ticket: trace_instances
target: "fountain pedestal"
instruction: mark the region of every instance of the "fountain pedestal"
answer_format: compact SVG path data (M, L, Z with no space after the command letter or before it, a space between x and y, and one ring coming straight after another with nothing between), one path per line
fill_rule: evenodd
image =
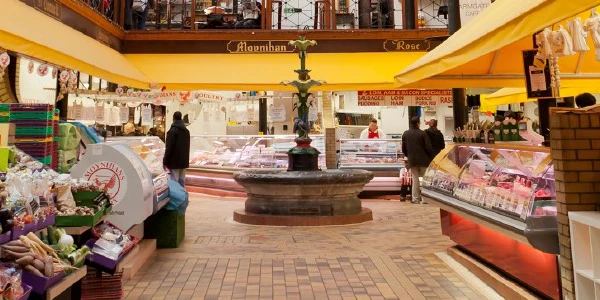
M318 165L318 157L320 153L317 149L311 146L312 139L308 138L307 139L295 138L296 146L292 148L287 152L288 156L288 171L315 171L319 170Z
M362 207L358 195L364 187L373 177L372 172L360 170L289 171L285 172L274 170L252 170L234 173L234 179L244 187L248 197L245 203L245 209L234 212L234 220L241 223L260 225L301 226L335 225L359 223L372 220L372 214L370 210Z

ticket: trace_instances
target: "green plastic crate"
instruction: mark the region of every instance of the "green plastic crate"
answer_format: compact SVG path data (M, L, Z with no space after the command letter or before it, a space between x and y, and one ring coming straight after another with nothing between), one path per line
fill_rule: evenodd
M103 192L98 192L83 191L79 192L73 193L73 196L77 206L94 206L98 202L99 202L106 197L105 196Z
M51 165L52 161L52 156L50 156L52 155L41 158L34 158L37 160L42 163L46 165Z
M0 116L0 123L8 123L10 119L8 116Z
M157 248L177 248L184 238L185 234L185 215L181 215L176 211L170 211L163 209L151 216L144 222L144 234L145 238L157 239Z
M55 226L60 227L72 227L87 226L92 227L96 225L105 214L105 210L98 210L95 215L91 216L56 216Z
M20 112L11 111L10 114L10 119L13 120L53 120L54 115L53 112L42 111L38 111Z
M0 112L9 112L10 110L10 104L0 104Z
M15 135L20 136L28 135L41 136L49 136L53 134L53 127L51 126L45 126L43 127L16 127L15 130Z

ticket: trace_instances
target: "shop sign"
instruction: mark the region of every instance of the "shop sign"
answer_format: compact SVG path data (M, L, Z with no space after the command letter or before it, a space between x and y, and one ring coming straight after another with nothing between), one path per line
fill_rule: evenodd
M285 122L286 120L286 110L284 105L278 106L271 105L269 109L269 115L270 117L272 122Z
M536 57L538 50L525 50L523 53L523 65L524 65L527 93L528 98L553 98L554 96L553 90L551 87L551 78L549 64L547 60L541 60Z
M492 0L459 0L461 25L464 26L486 8L490 6Z
M232 41L228 42L227 47L227 51L230 53L240 54L247 53L289 53L294 52L295 48L291 45L289 45L289 41L284 41L278 40L280 41Z
M194 99L202 101L204 100L207 101L224 101L225 99L225 97L223 95L212 93L201 91L203 92L195 92L194 95Z
M358 105L361 106L436 106L440 105L444 106L448 106L452 105L452 94L451 90L378 90L376 91L358 91Z
M55 0L34 0L34 8L54 18L59 19L61 18L61 7L57 1Z
M122 168L113 162L105 161L100 161L90 166L84 173L83 177L87 180L92 182L102 189L106 190L111 200L117 199L120 200L120 195L125 195L127 188L127 178Z
M383 46L386 51L391 52L425 52L430 50L431 46L430 41L421 39L397 39L393 40L385 40Z

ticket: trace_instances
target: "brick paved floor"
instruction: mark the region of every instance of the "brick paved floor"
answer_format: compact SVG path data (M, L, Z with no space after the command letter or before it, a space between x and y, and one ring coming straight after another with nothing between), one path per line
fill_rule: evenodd
M439 210L428 205L416 205L397 201L371 200L363 201L363 205L373 210L375 221L358 225L304 228L300 227L268 227L237 224L232 219L232 211L244 206L242 199L224 199L192 194L186 218L186 237L179 249L159 249L156 256L132 279L126 282L124 288L127 299L485 299L482 294L438 258L435 253L444 252L453 243L440 233Z

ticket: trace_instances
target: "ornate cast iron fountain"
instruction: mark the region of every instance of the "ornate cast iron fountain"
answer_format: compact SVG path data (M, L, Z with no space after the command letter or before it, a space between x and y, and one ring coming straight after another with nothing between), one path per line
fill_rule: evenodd
M314 86L318 86L326 82L311 79L309 74L310 70L306 69L307 47L316 45L318 42L311 40L306 40L305 36L300 36L299 40L291 41L288 43L294 46L299 51L300 65L300 69L294 71L298 74L298 79L291 81L284 81L280 84L293 86L298 90L294 94L298 99L298 103L296 103L294 108L298 110L298 117L293 127L297 130L298 137L295 140L297 145L288 151L288 171L318 171L318 157L320 153L318 150L310 145L312 141L308 135L310 131L309 120L308 122L309 106L308 99L313 94L308 91Z
M370 210L361 206L361 201L357 196L373 177L372 172L361 170L319 170L318 163L319 151L311 146L310 129L308 120L310 89L325 82L310 79L310 70L306 69L307 48L317 44L301 35L299 40L289 42L299 50L300 69L294 71L299 75L297 80L281 82L281 84L295 87L298 91L293 94L299 98L294 108L298 110L298 116L295 127L297 133L296 146L288 151L288 171L270 170L250 170L234 173L234 179L245 188L248 197L245 203L245 209L234 211L234 220L243 223L259 225L306 226L325 225L334 225L358 223L372 220L372 214Z

